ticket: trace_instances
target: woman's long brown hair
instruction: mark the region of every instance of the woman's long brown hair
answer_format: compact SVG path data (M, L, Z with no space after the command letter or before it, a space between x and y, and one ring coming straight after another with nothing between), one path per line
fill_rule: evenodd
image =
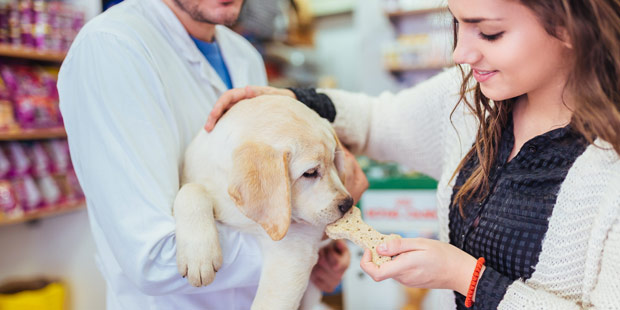
M573 66L566 85L575 100L571 123L571 127L583 135L590 144L594 144L594 140L599 138L609 143L616 153L620 154L620 0L518 0L525 6L534 12L547 32L554 37L566 39L571 43L574 61L566 63ZM461 87L459 104L463 103L474 113L480 123L474 145L460 163L452 177L453 179L472 156L477 155L478 163L471 175L459 189L454 198L454 205L459 207L460 213L464 217L463 206L475 197L481 201L489 192L489 175L497 154L502 131L506 127L508 118L516 98L492 102L482 94L479 83L472 83L472 73L459 65L463 78ZM457 27L456 22L453 26L455 49L457 41ZM562 29L566 33L559 33Z

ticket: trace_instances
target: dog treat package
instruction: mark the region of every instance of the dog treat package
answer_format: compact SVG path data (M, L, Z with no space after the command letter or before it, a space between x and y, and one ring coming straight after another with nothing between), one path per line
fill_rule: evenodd
M346 239L351 241L363 248L371 250L372 256L372 261L379 266L385 262L390 261L392 257L379 255L376 251L376 246L387 241L392 239L401 238L401 236L395 234L387 235L382 234L377 231L364 222L361 217L361 212L357 207L353 207L340 219L326 227L326 232L329 237L333 239Z
M56 86L57 73L39 66L9 65L2 64L0 67L0 77L3 83L1 89L2 93L0 99L6 100L12 103L12 110L14 118L19 128L25 129L34 128L48 128L61 126L62 122L60 112L58 105L58 96ZM5 122L4 127L10 127L12 121L8 118Z
M18 202L22 209L26 212L32 211L42 206L43 204L43 198L40 192L34 179L29 175L27 175L20 178L13 179L12 182L13 188Z
M42 143L50 157L52 165L52 171L55 173L66 173L71 170L71 163L68 144L67 140L59 139L54 139Z
M50 175L46 175L38 178L35 180L40 193L43 200L46 205L52 205L58 203L63 199L61 189L54 177Z
M31 175L38 177L48 176L51 172L51 165L52 165L50 157L47 153L42 144L38 142L27 145L26 151L32 164L31 171Z
M5 179L9 174L11 170L11 164L2 147L0 147L0 179Z
M31 168L32 164L29 158L26 153L24 146L18 142L10 142L5 145L5 153L9 159L11 168L9 172L9 177L13 178L16 177L20 177L24 176L28 174Z
M0 217L4 216L11 217L15 215L22 215L20 214L15 214L22 210L18 206L17 200L14 193L12 184L6 180L0 180Z

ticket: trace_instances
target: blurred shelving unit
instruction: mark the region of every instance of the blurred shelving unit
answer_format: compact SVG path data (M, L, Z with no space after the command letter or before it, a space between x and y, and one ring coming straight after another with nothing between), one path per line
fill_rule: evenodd
M442 7L430 8L420 9L408 10L404 10L386 11L387 16L391 18L391 19L403 17L413 16L417 16L426 14L431 13L437 13L448 12L448 8L444 6L440 6Z
M58 51L36 49L29 47L16 46L4 43L0 43L0 58L11 62L23 63L27 66L41 64L55 67L59 67L65 58L67 53ZM0 226L7 226L27 222L31 222L67 213L85 209L85 199L75 199L71 200L49 205L29 211L25 211L11 215L6 215L0 212ZM29 129L15 127L0 129L0 142L25 141L60 139L68 137L63 126L55 126L57 127Z
M67 53L61 52L47 51L43 51L31 48L16 47L6 44L0 44L0 57L3 57L19 59L50 62L61 63L64 59Z
M441 70L452 65L450 54L452 45L451 28L451 16L448 9L445 5L438 5L434 3L421 3L413 8L408 1L384 0L384 13L395 30L396 36L392 42L383 46L382 51L383 61L385 70L393 74L405 88L427 79Z
M0 215L0 226L6 226L21 223L35 221L40 219L47 218L67 213L81 210L85 209L85 200L81 199L80 200L70 201L45 207L44 209L37 210L29 212L26 212L22 215L15 217L7 217Z
M95 249L87 220L85 199L70 161L67 138L59 108L59 100L56 85L58 72L76 35L86 20L98 14L101 9L99 0L50 1L46 0L0 0L0 247L2 251L0 262L0 286L5 288L16 283L40 284L42 279L54 281L35 288L29 285L12 286L11 296L28 296L26 304L13 302L5 303L26 309L46 309L52 306L59 309L105 309L105 285L91 256ZM35 303L39 295L41 303Z
M398 73L402 73L414 71L435 70L440 70L444 68L450 64L435 64L433 65L429 65L411 66L413 65L407 66L386 66L386 70L396 74Z
M17 129L4 131L0 130L0 141L27 140L38 140L60 138L66 138L66 130L62 127L58 127L54 128L34 129Z
M26 222L30 222L71 212L85 209L85 199L77 199L75 200L67 201L60 203L46 206L43 208L24 212L15 216L7 216L0 213L0 226L6 226ZM0 142L13 141L48 140L49 139L66 138L66 131L62 126L55 128L33 129L16 129L8 131L0 131Z

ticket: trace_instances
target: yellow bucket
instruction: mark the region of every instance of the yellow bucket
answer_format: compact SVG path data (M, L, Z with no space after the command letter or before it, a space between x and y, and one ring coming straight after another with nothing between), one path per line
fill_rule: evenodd
M0 294L0 310L65 310L66 288L63 284L55 282L46 285L43 288L31 290L24 290L16 293L6 294Z

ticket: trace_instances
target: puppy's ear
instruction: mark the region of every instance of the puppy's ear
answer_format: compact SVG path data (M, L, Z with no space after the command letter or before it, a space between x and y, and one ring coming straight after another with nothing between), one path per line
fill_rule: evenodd
M336 168L338 172L338 175L343 185L345 185L346 177L345 156L346 156L342 145L336 135L334 135L334 139L336 140L337 144L336 151L335 149L334 163Z
M233 169L228 190L230 196L244 215L258 223L274 241L281 240L288 230L291 220L291 194L288 164L290 153L278 151L265 143L246 142L233 152Z

